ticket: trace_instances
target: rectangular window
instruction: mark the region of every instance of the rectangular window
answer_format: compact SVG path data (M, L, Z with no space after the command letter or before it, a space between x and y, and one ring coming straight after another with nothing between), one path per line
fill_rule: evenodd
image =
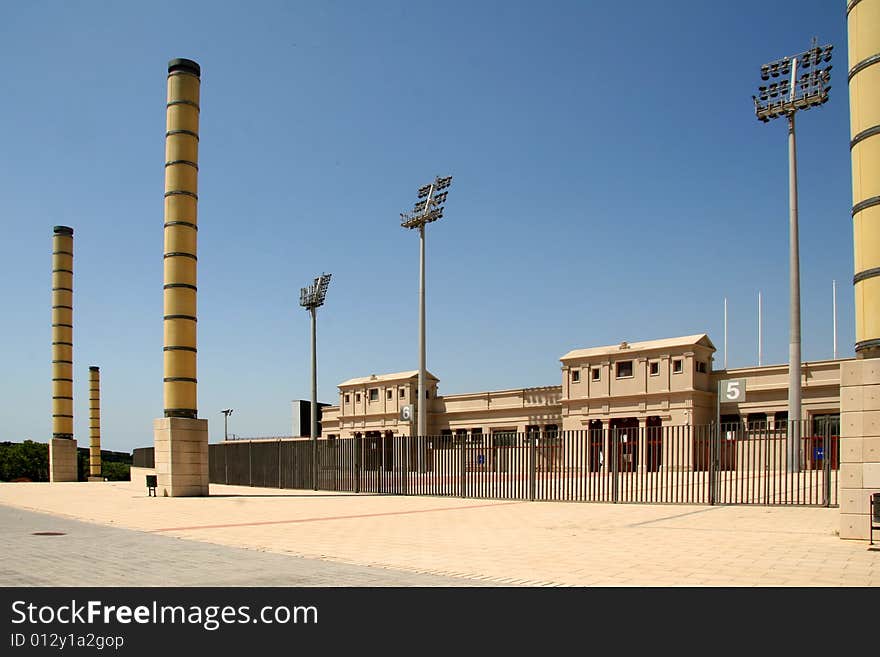
M378 388L371 388L373 389L369 389L369 400L372 401L377 401L378 399L378 392L379 394Z
M389 389L387 392L386 398L389 400L392 400L393 398L393 391Z
M350 396L349 394L345 394L344 397L344 403L348 404L350 401Z
M673 371L674 374L682 373L683 369L683 361L680 359L675 359L672 361Z
M361 397L360 393L356 393L355 397L355 401L356 403L360 403Z
M650 362L649 365L649 372L651 376L655 376L659 375L659 362Z
M602 371L598 368L593 368L592 371L592 380L595 381L599 381L600 379L600 371Z
M404 388L400 388L399 393L399 397L401 398L405 398L406 396L406 389Z
M580 371L578 370L572 370L571 373L571 382L574 383L578 383L580 380Z
M696 371L699 373L706 373L706 363L701 361L697 361L696 366Z
M633 376L633 361L622 361L617 363L616 364L616 374L617 378L625 378Z

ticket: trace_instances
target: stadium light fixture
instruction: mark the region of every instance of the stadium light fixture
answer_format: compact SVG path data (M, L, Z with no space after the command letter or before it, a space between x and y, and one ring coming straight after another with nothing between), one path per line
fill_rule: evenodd
M801 337L797 181L795 126L795 115L797 111L820 106L827 102L830 89L830 77L831 65L819 67L831 61L833 45L818 46L815 37L809 50L761 66L761 79L765 81L781 76L788 76L777 82L759 86L757 96L752 95L757 119L765 123L773 119L784 117L788 119L790 264L789 270L790 316L788 422L787 442L789 471L797 471L799 457L801 406ZM803 70L813 69L799 76L799 69Z

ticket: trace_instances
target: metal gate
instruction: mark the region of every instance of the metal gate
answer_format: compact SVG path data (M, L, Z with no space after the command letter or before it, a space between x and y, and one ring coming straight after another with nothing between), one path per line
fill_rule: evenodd
M826 430L820 436L808 431L808 423L788 423L788 427L771 430L740 425L674 426L648 426L608 429L519 433L505 432L492 435L407 437L386 434L318 441L315 449L309 440L236 441L209 445L210 483L381 494L448 496L482 499L669 504L738 504L838 506L839 437Z

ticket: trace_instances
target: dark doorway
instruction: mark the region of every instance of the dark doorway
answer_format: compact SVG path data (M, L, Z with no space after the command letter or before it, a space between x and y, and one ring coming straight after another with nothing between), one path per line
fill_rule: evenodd
M589 472L596 472L601 471L604 461L604 433L601 420L591 420L589 423Z
M615 442L617 457L617 467L619 472L632 472L636 471L638 464L639 427L638 418L637 417L611 419L612 438Z
M646 471L653 472L659 471L662 461L662 421L660 417L656 416L649 416L646 422Z
M383 462L384 468L387 472L393 470L394 460L394 446L393 431L385 431L383 439L383 456L384 454Z

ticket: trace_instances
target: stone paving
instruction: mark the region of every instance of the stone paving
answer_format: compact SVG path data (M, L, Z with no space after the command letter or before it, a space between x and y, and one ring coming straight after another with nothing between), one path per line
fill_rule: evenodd
M127 481L98 483L0 484L0 504L148 533L151 538L178 538L183 550L197 551L207 544L254 550L328 562L452 578L465 578L466 582L508 586L848 586L871 587L880 585L880 549L870 550L866 541L844 541L837 538L838 508L718 506L667 506L495 501L454 498L359 495L212 485L210 498L148 498L144 487ZM193 576L192 584L221 584Z
M468 580L332 562L178 539L172 537L95 524L0 505L0 552L4 557L0 564L0 586L232 586L251 586L336 587L341 586L398 587L473 586L474 582ZM60 533L63 535L39 535L44 532Z

